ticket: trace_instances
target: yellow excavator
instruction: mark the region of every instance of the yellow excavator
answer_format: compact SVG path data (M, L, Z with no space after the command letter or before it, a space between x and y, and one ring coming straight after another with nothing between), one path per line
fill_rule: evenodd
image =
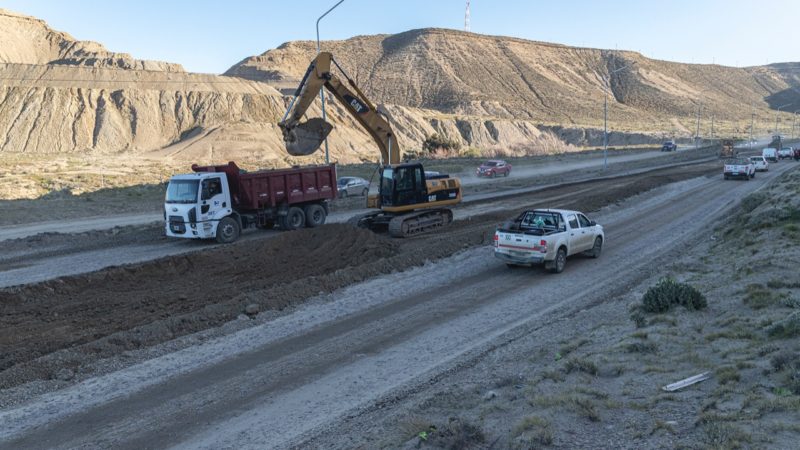
M453 220L452 211L446 207L461 202L462 192L460 179L446 175L426 174L421 163L401 162L401 150L386 116L375 107L336 61L329 52L321 52L310 64L283 119L279 124L288 153L294 156L305 156L316 152L334 127L321 118L313 118L301 123L305 114L323 88L327 89L371 136L379 147L381 159L379 193L368 196L367 207L381 210L356 217L350 222L355 226L378 231L387 229L392 237L407 237L446 226ZM347 84L331 71L333 64L346 80Z

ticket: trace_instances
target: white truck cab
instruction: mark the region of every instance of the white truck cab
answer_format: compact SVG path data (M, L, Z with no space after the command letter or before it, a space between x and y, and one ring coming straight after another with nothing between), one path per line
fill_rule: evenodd
M217 238L218 227L222 219L231 215L233 211L228 181L225 173L195 173L174 176L170 179L165 198L165 219L167 236L185 238L202 239Z

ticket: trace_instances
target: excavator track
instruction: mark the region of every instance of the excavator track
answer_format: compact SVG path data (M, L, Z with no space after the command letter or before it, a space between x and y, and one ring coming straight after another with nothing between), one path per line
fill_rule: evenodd
M409 237L432 231L449 225L453 220L453 215L451 210L447 209L435 209L429 210L418 211L396 216L390 220L388 228L389 234L393 237Z

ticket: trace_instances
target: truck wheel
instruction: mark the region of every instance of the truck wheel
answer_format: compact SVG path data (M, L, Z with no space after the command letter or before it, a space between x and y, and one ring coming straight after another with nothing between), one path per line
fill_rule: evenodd
M597 258L601 255L603 242L602 238L598 236L595 240L592 248L589 254L592 258Z
M325 223L326 217L325 209L321 205L317 204L312 204L304 207L305 222L305 226L309 228L313 228L321 225Z
M565 248L561 247L558 251L555 259L552 264L551 269L552 273L561 273L564 269L566 262L567 255Z
M240 234L240 227L237 221L231 217L225 217L218 223L216 235L216 242L226 244L231 243L237 240Z
M287 230L295 230L301 228L305 225L305 215L302 209L298 207L290 207L287 212L286 216L281 217L280 221L282 229Z

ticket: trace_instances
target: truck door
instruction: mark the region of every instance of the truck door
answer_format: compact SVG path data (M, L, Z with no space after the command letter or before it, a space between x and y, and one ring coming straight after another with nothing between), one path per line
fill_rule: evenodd
M226 181L219 177L210 177L203 180L201 184L200 221L204 221L219 220L227 215L230 209L230 199L229 192Z
M594 230L590 220L583 215L578 213L578 220L580 225L581 247L582 251L588 250L592 248L594 243Z
M570 255L581 252L586 249L582 249L582 238L580 226L577 218L575 214L567 214L568 230L569 254Z

